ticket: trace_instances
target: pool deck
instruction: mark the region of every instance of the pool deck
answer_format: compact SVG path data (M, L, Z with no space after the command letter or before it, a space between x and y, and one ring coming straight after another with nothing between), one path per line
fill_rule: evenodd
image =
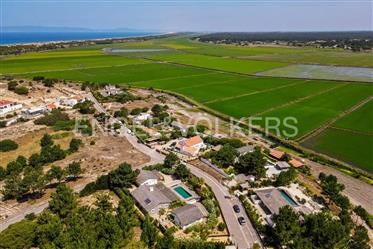
M200 200L201 198L199 195L185 185L185 184L181 182L169 187L172 191L176 193L178 197L180 197L181 200L186 202L190 204L192 204ZM180 193L176 190L175 189L177 188L181 188L190 195L186 198Z

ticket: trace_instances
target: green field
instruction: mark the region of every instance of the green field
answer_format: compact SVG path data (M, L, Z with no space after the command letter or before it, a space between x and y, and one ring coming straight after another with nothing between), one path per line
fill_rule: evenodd
M319 50L310 51L297 53L289 53L283 54L279 53L262 55L253 56L247 58L269 61L278 61L290 63L311 64L333 65L344 66L369 67L373 67L373 53L369 52L364 53L364 52L359 53L340 51L335 51L325 50L327 51Z
M151 57L156 60L171 62L188 65L219 70L233 72L248 74L251 74L279 67L287 66L287 63L277 62L254 61L237 59L203 55L191 54L177 54L179 55L161 56L157 56Z
M340 119L331 126L335 127L355 131L365 133L369 133L373 136L373 102L372 100L367 103L361 107L349 114Z
M273 89L269 91L261 92L254 94L211 103L206 104L211 108L215 109L223 113L239 118L252 116L256 114L279 106L298 99L329 89L336 86L337 83L328 83L315 81L309 82L298 80L294 82L289 80L291 84L279 89Z
M329 128L322 133L303 144L305 146L346 162L358 167L360 167L368 171L373 172L373 146L372 148L373 140L373 136L368 136L331 128Z
M80 69L61 71L53 71L42 73L42 75L46 77L80 81L89 81L99 83L123 83L128 84L139 81L143 81L166 78L175 78L193 75L202 75L210 73L209 71L187 67L183 67L166 64L154 63L148 63L148 64L106 67L86 69ZM39 73L32 73L30 74L25 74L22 76L30 77L41 74Z
M288 63L310 63L373 67L372 53L352 53L339 50L307 48L255 47L242 47L230 45L217 45L201 43L189 40L187 36L177 36L164 39L156 39L143 42L131 42L119 44L106 44L5 57L0 58L0 74L15 74L21 77L41 76L76 81L88 81L98 83L112 83L168 90L184 95L216 111L237 118L253 116L262 118L269 117L278 117L281 121L281 131L279 135L287 137L285 132L291 130L283 124L284 118L291 116L298 120L297 127L299 131L293 139L297 139L324 125L365 99L373 95L373 85L369 84L340 82L317 79L319 75L311 75L309 80L293 78L287 78L289 68L302 68L302 66ZM371 136L363 142L361 134L368 135L372 133L372 101L335 122L332 126L304 143L308 146L355 165L360 165L366 168L367 162L373 162L366 151L373 147ZM102 48L123 48L127 49L152 48L167 48L169 51L105 54ZM343 147L340 142L332 142L336 137L350 146L357 148L365 144L361 154L346 151L349 147ZM334 70L336 75L342 68L327 67L326 70L329 75ZM269 76L264 74L273 71L277 72L278 77ZM349 80L351 76L340 76L336 79ZM308 73L303 69L299 69L301 74ZM263 72L264 76L253 75ZM263 125L266 123L261 121L256 124Z
M373 172L373 166L372 162L373 156L373 101L369 101L369 102L338 120L327 129L318 135L307 140L302 144L308 147L322 152L354 165L362 167L371 172Z
M299 131L297 136L294 138L298 138L315 129L335 117L340 113L350 108L371 95L373 89L373 85L363 84L349 84L317 96L280 108L274 110L270 112L265 113L264 117L277 117L281 119L289 116L294 117L298 120L298 127ZM291 131L282 125L281 130L284 132L289 132Z
M116 56L104 55L87 55L82 52L83 56L76 55L72 56L67 55L61 56L53 55L50 57L45 57L45 54L43 57L31 58L24 58L20 57L16 59L16 57L11 57L10 59L6 59L0 60L1 64L0 73L5 74L12 74L33 72L37 72L54 71L61 70L82 69L87 68L106 67L124 65L142 64L149 63L149 61L141 59L133 58L128 58Z

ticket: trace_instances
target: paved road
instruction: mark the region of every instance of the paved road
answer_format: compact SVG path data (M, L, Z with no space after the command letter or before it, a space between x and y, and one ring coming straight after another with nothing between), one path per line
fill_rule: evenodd
M150 156L151 160L146 164L149 165L163 162L165 156L161 154L141 143L139 143L137 137L133 135L132 134L128 128L117 119L113 117L110 113L105 110L102 106L92 94L93 93L88 93L87 95L86 93L86 98L92 101L96 110L101 113L105 113L106 115L110 116L109 122L112 123L120 123L121 125L119 136L126 137L126 139L130 142L133 147L147 155Z
M245 212L241 202L237 197L230 195L228 189L224 186L216 179L210 175L198 168L192 165L186 164L191 171L191 173L199 177L203 178L206 184L210 186L218 202L227 225L232 241L236 245L238 249L243 249L252 248L253 244L257 243L261 246L261 242L259 237L250 221ZM246 224L241 226L238 222L238 217L242 216L246 219ZM236 204L239 206L241 210L239 214L235 213L232 206ZM231 197L229 199L225 197Z
M27 207L28 208L22 209L17 213L13 215L8 216L8 217L0 222L0 232L4 230L9 226L24 219L27 214L33 213L37 214L41 213L44 209L48 207L49 201L50 200L45 200L43 201L38 203ZM86 184L79 184L81 185L77 185L74 187L74 191L78 193L79 192L84 188Z
M239 249L246 249L251 248L254 243L260 243L260 240L256 232L246 214L242 205L238 198L234 197L227 199L226 196L230 196L228 189L214 178L205 172L191 165L188 165L192 173L197 176L203 178L206 184L211 187L218 201L229 232L230 232L232 241ZM147 163L148 164L162 162L165 156L156 151L138 142L136 137L132 135L128 132L128 128L122 125L119 136L125 136L128 140L135 148L151 157L151 162ZM22 212L9 217L1 222L0 227L0 232L12 224L22 220L27 214L32 213L39 214L48 206L48 200L31 206ZM109 114L97 101L92 94L87 94L87 98L93 101L96 109L100 112L102 112L108 115ZM239 216L243 216L246 221L246 225L240 226L237 220ZM240 205L241 213L237 215L232 208L235 204ZM74 190L77 192L84 188L85 184L75 186ZM111 121L118 122L115 118L111 117Z
M239 199L234 196L227 200L226 196L230 196L228 189L213 177L205 172L188 163L188 166L193 174L204 179L205 183L212 188L220 207L222 211L222 214L226 222L228 230L231 235L231 238L234 244L237 245L238 249L245 249L252 248L253 244L257 243L261 245L261 241L249 219L244 211L244 209ZM163 162L164 156L155 150L150 148L143 144L138 142L136 137L128 132L128 128L122 125L119 136L125 136L134 147L151 157L151 163ZM94 102L95 109L108 115L110 115L91 94L86 97ZM238 223L238 216L242 216L246 219L246 224L242 226ZM241 212L237 215L234 211L232 206L236 204L240 206ZM112 117L111 116L112 122L120 122Z

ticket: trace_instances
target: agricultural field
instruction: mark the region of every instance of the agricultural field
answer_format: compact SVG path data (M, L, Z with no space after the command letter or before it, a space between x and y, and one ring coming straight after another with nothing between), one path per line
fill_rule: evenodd
M354 53L328 49L277 47L243 47L231 45L219 45L207 44L189 40L187 35L158 39L141 42L136 41L119 44L106 44L77 48L35 53L0 58L0 74L13 74L21 78L39 76L84 82L109 83L167 90L181 94L192 99L213 110L236 118L247 117L277 117L282 120L286 117L295 117L297 121L298 134L290 139L301 141L304 145L355 165L367 168L365 163L372 161L367 152L362 151L373 147L371 136L362 142L363 135L372 134L372 120L364 117L372 117L372 101L336 121L319 134L303 141L304 137L316 130L373 95L373 85L368 83L358 83L344 82L349 80L372 81L370 68L358 68L306 65L302 64L317 64L373 67L372 53ZM342 144L332 142L336 137L350 146L354 144L357 148L366 144L358 156L347 153ZM107 48L116 49L163 49L162 51L118 52L109 54ZM289 130L283 123L279 126L282 131L278 136L287 137L284 133ZM331 81L327 79L336 79L340 81ZM350 72L355 69L356 75ZM264 126L263 121L257 124Z
M290 63L301 64L314 64L329 65L344 66L367 67L373 67L373 53L369 52L360 52L358 53L342 51L335 51L325 50L327 51L319 50L310 51L297 53L278 53L261 55L245 57L251 60L255 59L267 61L278 61Z
M319 127L339 114L347 110L370 96L373 90L373 85L357 84L340 84L337 88L295 103L291 103L283 107L272 110L261 115L263 117L277 117L281 119L289 116L294 117L298 120L298 135L292 139L298 138ZM290 132L287 128L282 126L281 129L284 132Z
M303 78L316 79L342 80L351 81L358 81L373 82L373 68L346 67L323 66L321 65L292 65L282 68L276 68L257 74L262 76L283 77Z
M92 51L72 51L67 53L61 52L40 53L40 56L35 54L30 54L14 57L7 57L0 60L1 65L0 70L0 74L14 74L51 71L55 71L90 68L101 67L119 66L128 65L149 63L149 61L135 58L127 58L123 57L106 55L99 51L92 52Z
M338 83L329 83L313 81L309 82L298 80L294 82L288 80L290 83L279 89L274 88L267 91L263 91L244 96L240 96L224 100L207 103L207 106L220 112L233 116L237 118L253 116L263 112L302 98L322 92L341 85Z
M225 71L241 73L246 74L251 74L264 71L275 68L280 67L286 66L288 63L276 62L254 61L248 60L244 60L232 58L227 58L212 56L192 54L177 54L179 55L159 56L155 56L151 58L158 60L200 67L218 70Z
M373 142L373 101L369 101L369 102L338 120L320 134L305 141L303 145L310 148L324 153L354 165L364 168L373 173L373 167L372 163L373 157L373 150L372 146ZM360 148L357 151L356 148Z
M347 115L340 119L331 126L342 129L346 129L359 132L368 134L373 135L373 100L372 100L367 103L356 110Z
M373 136L369 136L332 128L328 128L317 136L312 138L304 143L302 145L325 154L366 170L366 171L373 172L373 167L372 163L373 159L373 153L372 148L373 140Z
M120 84L118 83L128 84L139 81L153 80L167 78L175 78L194 75L202 75L210 73L209 71L187 67L183 67L166 64L154 63L145 63L147 64L142 64L122 66L101 67L86 69L79 69L43 72L42 75L46 77L79 81L88 81L98 83L109 83ZM38 71L37 73L32 73L22 74L26 77L30 77L40 75Z

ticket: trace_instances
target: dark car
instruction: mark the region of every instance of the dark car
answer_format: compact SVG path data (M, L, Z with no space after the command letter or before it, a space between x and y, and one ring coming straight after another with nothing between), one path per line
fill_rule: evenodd
M244 220L244 216L243 218L242 216L238 218L238 221L240 225L242 225L246 223L245 218Z
M238 205L234 205L233 208L236 213L239 213L240 211L240 209Z

